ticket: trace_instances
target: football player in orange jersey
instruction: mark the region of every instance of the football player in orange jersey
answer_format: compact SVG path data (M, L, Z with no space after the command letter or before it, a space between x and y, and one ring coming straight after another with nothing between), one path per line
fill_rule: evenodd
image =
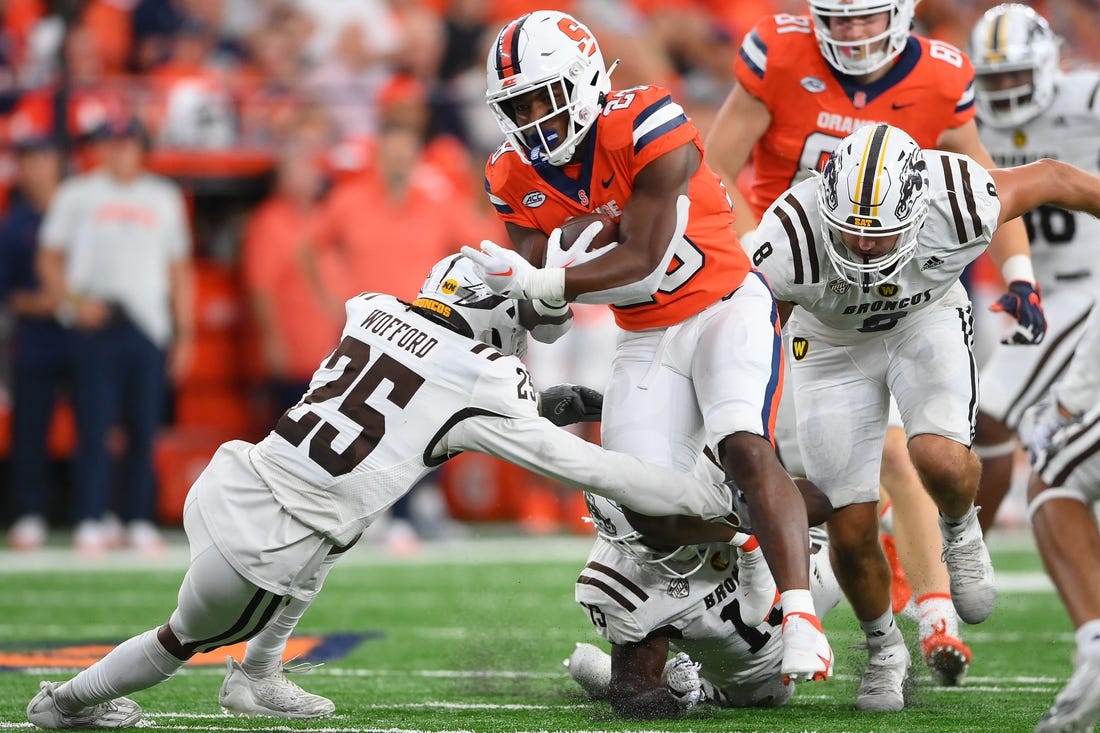
M713 124L707 140L708 161L724 179L734 199L738 231L743 234L755 229L759 215L788 187L808 177L822 163L839 140L868 122L886 122L906 130L922 148L937 148L968 155L987 167L995 166L980 141L974 118L973 68L966 56L952 45L910 34L915 0L809 0L810 15L782 14L763 18L744 39L735 66L736 82ZM893 523L898 553L906 569L919 615L923 657L941 682L957 685L965 674L972 656L959 637L958 624L948 593L948 572L940 559L935 508L908 456L907 438L893 409L884 450L882 483L893 502ZM1006 282L1021 280L1039 308L1023 225L1017 221L1002 227L991 250L1005 265ZM734 184L752 153L754 179L747 202ZM894 583L894 612L905 606L904 587ZM780 452L785 457L797 451L781 439ZM787 400L781 412L780 436L790 406Z
M598 44L588 28L566 13L541 11L518 17L501 30L487 57L488 102L507 138L486 164L486 188L518 252L483 240L480 250L467 247L462 251L481 267L487 284L502 295L548 301L547 308L564 307L566 301L610 303L621 330L603 406L602 443L667 466L691 470L705 445L720 457L723 469L745 492L758 541L774 574L784 610L782 674L791 680L826 679L832 670L832 653L816 615L809 589L807 514L794 484L778 462L772 442L775 410L782 390L783 360L775 302L765 281L754 271L733 231L730 203L718 177L703 162L703 145L698 131L666 89L645 85L613 92ZM593 225L571 245L563 248L558 227L568 216L602 210L620 222L618 246L587 252L598 225Z

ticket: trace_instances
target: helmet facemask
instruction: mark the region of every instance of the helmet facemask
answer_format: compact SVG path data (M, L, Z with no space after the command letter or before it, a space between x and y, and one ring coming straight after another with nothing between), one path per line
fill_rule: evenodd
M520 323L518 302L495 293L479 277L472 261L456 253L443 259L433 267L425 281L417 298L412 304L423 316L436 321L461 334L493 346L506 355L524 356L527 349L527 331Z
M878 70L894 60L904 49L909 37L914 13L914 0L810 0L809 4L814 23L814 30L820 50L828 63L842 73L853 76L862 76ZM859 17L880 13L890 13L885 31L870 38L853 41L844 41L834 38L830 25L830 19Z
M1043 111L1053 102L1058 71L1060 40L1044 19L1029 7L1018 4L1003 4L986 12L972 31L970 52L976 73L975 100L982 121L996 127L1015 127L1025 124ZM1003 86L1004 75L1012 74L1016 77L1009 86Z
M849 283L860 286L864 291L892 280L915 254L918 236L929 211L927 165L919 146L901 130L885 125L870 125L858 130L840 143L819 177L818 196L822 232L826 253L838 273ZM862 256L845 245L842 235L846 233L857 237L880 238L897 236L897 240L889 252L875 257Z
M587 28L570 16L556 11L538 11L514 20L502 29L489 53L487 61L487 100L500 128L517 149L526 154L531 162L559 166L568 162L599 115L610 87L610 81L596 39ZM519 123L515 110L517 100L531 101L541 96L549 103L550 111L538 118ZM563 137L545 125L561 114L568 118Z
M702 568L707 559L707 545L684 545L673 548L658 549L645 544L643 535L632 527L620 507L610 500L586 493L585 498L590 516L584 519L594 525L599 536L606 541L614 544L619 551L643 565L653 565L660 568L659 572L680 578L687 578Z

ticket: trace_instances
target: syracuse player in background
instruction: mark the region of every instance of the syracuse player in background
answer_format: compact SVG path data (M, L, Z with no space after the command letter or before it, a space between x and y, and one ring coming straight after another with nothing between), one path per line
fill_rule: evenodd
M937 148L968 155L987 167L995 166L980 142L974 118L973 68L964 54L952 45L910 34L915 0L809 0L810 15L781 14L763 18L744 39L735 66L736 81L712 127L707 140L708 161L725 181L734 200L739 233L753 231L760 216L786 189L818 170L838 141L868 122L886 122L905 130L923 148ZM968 669L972 653L959 638L958 622L949 597L949 578L940 557L936 511L910 460L899 416L893 408L883 456L883 485L893 502L893 516L898 552L908 574L920 619L922 654L935 675L945 684L958 684ZM1005 265L1006 281L1025 280L1034 294L1026 234L1020 221L1003 226L990 252ZM780 414L779 449L785 460L798 452L784 437L793 433L793 409L787 399ZM752 153L754 180L747 203L733 184ZM895 613L903 607L906 599L895 587Z
M597 41L584 24L558 11L540 11L516 18L499 33L487 59L488 102L507 138L486 164L486 187L518 253L484 240L480 249L464 248L494 290L514 298L536 291L540 300L610 303L621 330L603 408L602 443L656 463L691 471L705 444L720 458L725 471L745 493L758 540L775 577L784 611L782 673L791 680L826 679L832 670L832 652L815 613L809 589L808 519L796 486L778 462L771 442L775 411L782 388L783 362L776 307L768 286L750 264L733 231L730 204L718 177L704 164L701 135L666 89L645 85L613 92ZM599 225L593 225L563 252L557 228L567 217L602 210L620 220L620 243L598 257L586 251Z

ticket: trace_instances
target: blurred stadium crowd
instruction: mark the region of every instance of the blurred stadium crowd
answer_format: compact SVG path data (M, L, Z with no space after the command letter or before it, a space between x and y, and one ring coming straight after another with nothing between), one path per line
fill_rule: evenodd
M154 451L159 523L178 522L184 494L218 444L229 437L256 439L268 431L274 416L296 401L342 325L344 299L366 289L412 299L431 264L463 244L507 239L482 190L482 167L502 138L484 102L485 58L489 42L504 22L546 4L521 0L0 0L0 210L6 217L27 187L25 159L30 151L56 152L59 179L91 170L104 154L103 131L126 129L142 139L147 169L177 182L187 204L194 281L193 346L186 366L174 373ZM577 0L553 4L587 23L600 39L605 58L624 60L612 77L615 89L652 82L671 87L704 135L733 80L733 61L743 35L767 13L805 13L803 0ZM448 509L457 519L522 520L531 531L554 531L564 524L583 532L581 498L564 498L514 469L479 456L468 458L442 478ZM566 381L602 386L615 330L604 307L577 306L577 325L566 344L531 351L532 373L544 384ZM46 440L54 467L41 485L14 488L9 470L0 471L0 528L21 518L16 490L46 496L50 523L66 526L76 432L62 377ZM1100 4L1095 0L1049 0L1033 4L1065 39L1063 54L1071 63L1100 61ZM12 307L12 242L0 240L0 456L10 459L13 448L11 416L13 356L20 350ZM972 24L993 1L924 0L918 6L920 32L964 47Z

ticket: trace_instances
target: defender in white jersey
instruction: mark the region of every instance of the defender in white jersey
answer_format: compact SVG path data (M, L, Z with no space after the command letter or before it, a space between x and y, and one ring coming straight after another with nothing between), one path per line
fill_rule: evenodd
M1045 397L1025 412L1019 434L1031 457L1033 472L1028 489L1030 522L1045 566L1054 582L1076 630L1074 673L1035 728L1036 733L1075 733L1089 731L1100 718L1100 530L1094 510L1100 500L1100 370L1100 311L1092 312L1073 357L1064 374Z
M730 490L593 445L540 417L540 399L519 356L526 347L526 304L497 296L486 287L469 261L455 254L436 264L412 305L386 295L366 293L349 300L341 343L315 373L309 393L280 419L273 432L256 445L237 440L222 445L189 493L183 522L191 545L191 565L180 588L178 605L167 624L130 639L74 679L61 684L45 682L26 710L31 723L44 728L129 727L141 720L140 706L123 696L166 680L194 654L254 637L242 666L231 659L219 702L231 711L287 717L315 717L333 712L332 702L304 692L282 675L280 651L337 558L384 511L434 467L466 449L487 453L651 514L685 514L709 519L727 516L732 506ZM544 393L542 409L558 423L599 418L599 394L569 386Z
M993 573L973 504L980 467L970 447L977 399L977 375L971 351L971 306L957 276L983 250L1000 224L1046 202L1095 214L1100 211L1100 178L1065 163L1047 159L1022 167L987 171L965 155L921 150L901 129L876 124L862 128L839 144L821 175L787 190L762 218L753 259L790 313L788 326L799 439L807 475L829 498L836 509L829 523L834 569L868 637L870 660L856 703L861 709L892 710L903 708L902 688L908 655L890 612L889 569L878 542L877 511L879 464L891 393L896 400L907 432L911 459L938 508L954 605L963 621L977 624L990 614L995 600Z
M987 11L972 31L971 54L977 75L976 94L981 139L999 167L1022 165L1043 158L1063 160L1091 173L1100 173L1100 157L1097 152L1100 135L1100 69L1083 69L1063 74L1059 69L1059 39L1040 15L1024 4L1002 4ZM983 464L977 500L982 530L988 531L1011 483L1016 430L1023 412L1050 388L1069 362L1100 288L1100 220L1051 205L1044 205L1023 214L1033 250L1034 277L1041 286L1048 327L1046 339L1038 346L1022 350L1006 344L996 345L980 374L982 389L974 447Z
M591 644L579 643L566 663L572 676L593 698L608 700L617 714L629 718L673 717L703 700L726 707L763 707L783 705L793 694L794 684L786 684L781 671L783 610L777 603L776 587L754 539L742 531L683 517L659 527L648 520L642 533L637 515L605 498L586 493L590 516L599 535L576 585L575 596L600 635L612 645L610 655ZM822 619L843 595L829 565L825 531L815 528L810 532L810 589L817 616ZM803 479L798 482L811 523L824 521L831 509L823 494ZM745 602L763 593L767 604L747 613ZM754 557L754 564L744 564L746 554Z

